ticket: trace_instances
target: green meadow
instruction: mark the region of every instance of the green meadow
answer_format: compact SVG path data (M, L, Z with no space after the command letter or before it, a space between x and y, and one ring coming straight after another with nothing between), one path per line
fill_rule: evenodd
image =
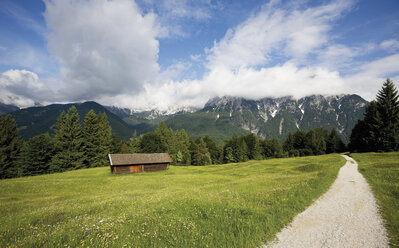
M352 154L350 155L359 163L359 172L361 172L370 185L379 205L381 213L384 219L390 239L390 243L392 247L399 247L399 152L393 152L389 153L374 153Z
M266 160L232 164L205 166L171 166L168 171L122 175L111 175L108 167L79 170L55 174L0 180L0 247L258 247L265 242L274 238L275 234L328 189L336 177L339 169L345 163L345 159L336 154L320 156Z

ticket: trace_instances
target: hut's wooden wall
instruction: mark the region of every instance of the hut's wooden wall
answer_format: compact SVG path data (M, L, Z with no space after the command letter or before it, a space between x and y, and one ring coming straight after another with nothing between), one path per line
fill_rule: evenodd
M117 174L137 173L142 172L147 172L163 170L167 170L168 168L168 164L152 164L150 165L138 165L118 166L113 166L112 173Z
M155 164L153 165L145 165L144 167L144 171L148 172L152 171L167 170L168 168L168 164Z

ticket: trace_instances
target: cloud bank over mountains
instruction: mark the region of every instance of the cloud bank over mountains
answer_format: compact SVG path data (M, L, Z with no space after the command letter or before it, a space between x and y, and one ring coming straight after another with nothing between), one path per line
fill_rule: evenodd
M60 63L59 74L56 78L40 78L35 72L24 70L9 70L0 74L0 98L8 103L25 107L37 102L58 102L96 100L103 104L125 107L141 110L156 108L163 110L185 106L202 106L210 97L227 95L258 99L264 97L278 97L290 95L298 98L312 94L329 94L356 93L369 100L373 98L386 77L391 77L397 85L399 80L399 40L393 39L351 45L340 43L333 31L338 21L355 9L356 1L332 1L328 4L316 6L303 6L272 1L264 5L243 22L227 30L224 36L210 47L205 47L201 55L194 54L184 62L177 62L168 68L162 68L159 63L160 42L173 38L176 18L206 20L213 18L201 8L192 16L188 15L190 4L181 4L169 9L169 14L160 15L150 11L145 12L132 0L109 1L104 0L74 1L55 1L45 0L46 9L44 16L48 31L46 37L50 54ZM175 76L188 70L194 62L204 67L204 73L199 78L176 80ZM363 56L384 50L384 56L367 60L356 60ZM168 1L160 1L164 9ZM176 4L187 1L172 1Z

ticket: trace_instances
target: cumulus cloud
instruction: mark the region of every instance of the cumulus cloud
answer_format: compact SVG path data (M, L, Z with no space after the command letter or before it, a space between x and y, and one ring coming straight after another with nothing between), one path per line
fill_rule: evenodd
M334 1L328 5L319 6L302 10L286 8L279 8L275 6L274 1L266 5L256 14L234 29L229 29L223 39L215 44L208 52L209 67L211 68L217 65L223 65L233 69L244 66L255 66L265 64L270 61L272 56L282 55L291 58L301 58L327 42L328 38L327 32L330 30L332 22L351 6L351 1Z
M55 85L52 91L47 90L48 82L43 83L35 73L22 70L10 70L0 75L0 98L7 98L8 103L19 101L19 106L29 105L36 101L46 99L50 101L72 101L95 100L103 104L142 110L156 108L162 110L178 109L184 106L202 107L210 97L228 95L257 99L265 97L278 97L290 95L297 98L312 94L326 94L357 93L369 100L373 98L387 76L392 77L395 83L399 76L399 54L392 53L397 46L397 40L387 40L377 44L363 44L354 46L335 43L330 32L338 19L352 9L353 1L332 1L327 4L305 8L300 5L281 6L278 1L271 1L236 27L229 29L224 36L201 54L190 55L187 61L179 61L166 68L160 68L158 64L159 37L165 37L165 28L159 22L163 19L150 11L144 13L133 1L127 0L114 1L98 0L81 1L77 0L61 0L57 1L45 0L46 8L44 15L49 31L48 42L51 53L57 58L60 64L60 87ZM208 19L207 15L199 13L191 13L186 0L172 1L180 7L168 12L174 18ZM356 59L378 49L384 49L392 54L366 62ZM190 71L199 64L204 63L206 70L201 78L190 76ZM170 2L166 0L160 3Z
M14 105L21 107L26 107L34 105L36 99L40 98L40 96L45 97L47 89L44 89L45 85L41 82L37 74L26 70L9 70L0 74L0 98L3 103Z
M80 1L76 0L63 0L55 1L45 0L46 9L44 16L49 29L48 42L50 50L61 63L61 79L64 84L60 91L66 99L74 101L95 99L104 96L112 96L128 92L134 95L144 90L143 84L155 81L159 70L157 62L158 57L159 43L156 38L159 32L155 15L151 13L143 15L134 1L126 0L115 1L99 0Z

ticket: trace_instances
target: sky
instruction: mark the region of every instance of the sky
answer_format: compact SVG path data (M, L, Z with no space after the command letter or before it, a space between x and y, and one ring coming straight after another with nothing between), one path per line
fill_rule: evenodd
M128 108L139 111L153 109L164 111L174 111L188 106L200 108L211 98L225 95L255 99L288 96L298 98L314 94L330 95L335 94L357 94L368 100L373 100L387 77L399 86L399 0L334 0L330 1L226 0L0 0L0 102L25 107L41 104L76 102L92 100L102 104Z

